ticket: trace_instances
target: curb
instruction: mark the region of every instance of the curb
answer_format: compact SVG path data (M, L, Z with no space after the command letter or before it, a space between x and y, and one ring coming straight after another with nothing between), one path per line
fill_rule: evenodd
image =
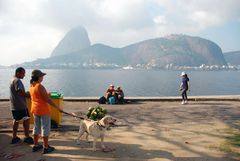
M213 96L189 96L188 100L191 101L240 101L240 95L217 95ZM125 97L125 100L128 102L146 101L166 101L170 102L177 101L181 101L181 97ZM64 97L63 99L64 101L79 102L97 102L100 97L96 97L97 96L93 97ZM9 101L9 98L0 98L0 102Z

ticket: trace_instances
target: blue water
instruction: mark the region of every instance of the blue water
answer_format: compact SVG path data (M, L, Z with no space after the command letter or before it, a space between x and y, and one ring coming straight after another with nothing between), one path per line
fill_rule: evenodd
M58 91L62 93L66 96L99 96L103 95L109 84L120 85L123 89L126 96L179 96L179 88L181 80L180 75L181 71L148 70L123 70L119 69L115 70L81 70L77 69L57 70L43 69L42 71L48 73L44 78L43 84L48 91ZM188 71L187 73L190 79L191 87L190 95L240 95L240 71ZM0 97L9 97L9 84L11 79L14 74L15 69L0 69ZM29 90L29 82L32 70L26 70L26 75L23 80L26 90Z

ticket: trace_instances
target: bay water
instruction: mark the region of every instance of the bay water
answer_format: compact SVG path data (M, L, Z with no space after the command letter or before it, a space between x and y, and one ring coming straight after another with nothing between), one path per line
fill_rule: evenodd
M121 86L126 96L179 96L180 94L179 88L181 81L181 77L180 75L182 71L156 70L134 70L112 69L96 69L92 70L82 69L40 69L48 75L44 76L43 84L49 92L52 91L57 91L64 94L67 97L74 97L103 96L110 83L116 86ZM190 91L189 95L195 96L208 95L240 95L240 71L186 71L190 79ZM0 69L0 98L9 98L9 85L16 69ZM29 84L32 70L28 69L26 71L26 75L23 80L26 90L29 90Z

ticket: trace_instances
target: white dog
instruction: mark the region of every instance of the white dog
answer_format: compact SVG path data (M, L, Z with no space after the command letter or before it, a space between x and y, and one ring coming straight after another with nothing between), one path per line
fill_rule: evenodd
M106 129L111 125L115 125L114 124L116 121L116 119L111 116L108 115L102 118L102 119L98 121L86 120L81 121L79 129L79 132L77 140L77 144L80 144L80 138L86 131L86 139L88 142L88 135L94 136L93 137L93 151L96 151L96 143L98 138L101 138L101 147L103 151L105 149L104 142L104 137Z

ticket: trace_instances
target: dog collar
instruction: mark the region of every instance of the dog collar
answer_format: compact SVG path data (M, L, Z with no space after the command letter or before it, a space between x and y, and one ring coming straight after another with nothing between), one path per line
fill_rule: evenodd
M99 125L100 130L103 130L103 127L105 130L106 127L100 124L99 120L97 123L98 127Z

